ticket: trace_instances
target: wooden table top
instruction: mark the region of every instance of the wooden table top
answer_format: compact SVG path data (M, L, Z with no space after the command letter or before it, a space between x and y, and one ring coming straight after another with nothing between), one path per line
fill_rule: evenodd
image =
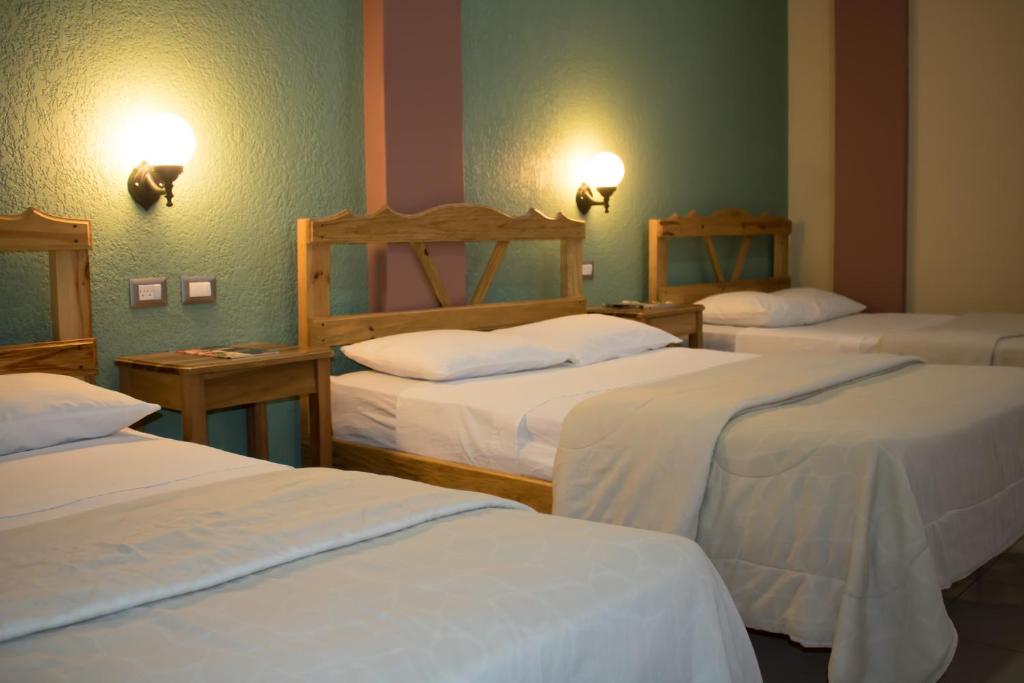
M704 307L699 304L668 304L650 308L630 307L597 306L588 308L588 313L600 313L610 315L650 318L655 318L676 315L683 313L702 311Z
M115 362L118 366L129 367L179 374L198 374L224 372L254 367L271 366L305 360L315 360L333 357L333 350L328 347L318 347L314 348L259 342L248 342L223 346L235 346L265 348L274 352L234 359L188 354L176 351L118 357Z

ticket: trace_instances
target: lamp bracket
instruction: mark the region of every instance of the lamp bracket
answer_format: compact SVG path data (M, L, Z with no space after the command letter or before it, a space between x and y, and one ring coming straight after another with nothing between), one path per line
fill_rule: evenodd
M609 201L610 197L615 191L617 187L600 187L596 188L597 192L603 197L603 201L594 199L593 193L591 189L586 183L582 183L579 188L576 195L576 205L581 214L587 214L591 206L600 205L604 205L605 213L609 213Z
M144 161L132 171L128 180L128 190L134 201L147 210L155 204L161 196L166 196L166 206L173 206L173 184L183 170L183 166L171 165L160 165L152 166Z

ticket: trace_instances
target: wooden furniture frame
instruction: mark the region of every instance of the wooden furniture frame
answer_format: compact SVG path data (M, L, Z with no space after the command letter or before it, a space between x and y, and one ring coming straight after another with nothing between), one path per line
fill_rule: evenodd
M486 206L449 203L409 216L385 208L372 215L360 216L344 211L326 218L297 220L299 344L317 347L342 345L393 334L442 328L488 330L585 312L587 303L582 295L582 248L586 224L559 214L552 219L533 209L516 218ZM330 316L330 247L335 244L367 244L371 243L406 243L413 250L440 307L432 309ZM551 482L340 440L333 440L333 464L338 467L411 478L448 487L481 491L519 500L543 512L551 509ZM499 303L485 303L486 295L511 241L560 241L560 294L559 298ZM453 306L432 262L426 242L495 241L495 245L467 306Z
M0 346L0 373L43 372L72 375L94 383L98 365L95 339L92 335L89 255L92 244L92 226L89 220L52 216L31 207L21 214L0 216L0 252L48 252L53 341Z
M788 266L788 241L792 230L791 221L787 218L762 214L756 217L741 209L723 209L705 217L693 211L682 217L676 214L667 218L649 220L648 265L648 298L653 301L687 304L717 293L741 290L773 291L790 287L790 280ZM667 281L668 240L677 237L702 239L715 276L715 282L670 286ZM773 268L771 277L758 279L742 279L742 273L753 237L770 234L773 238ZM712 237L742 237L737 259L729 278L725 279Z
M636 308L605 306L590 307L587 312L615 316L654 326L678 337L688 336L688 348L703 348L703 306L691 304L676 304L676 305L653 308Z
M184 440L202 444L207 444L207 414L211 410L245 405L247 412L248 448L250 456L267 459L269 455L267 432L267 402L296 396L305 397L311 408L310 422L311 426L310 460L319 466L331 467L331 443L329 401L329 377L332 352L329 348L303 348L273 344L254 343L246 345L272 349L274 353L235 359L228 359L171 352L119 357L116 361L120 375L120 389L123 393L181 412Z

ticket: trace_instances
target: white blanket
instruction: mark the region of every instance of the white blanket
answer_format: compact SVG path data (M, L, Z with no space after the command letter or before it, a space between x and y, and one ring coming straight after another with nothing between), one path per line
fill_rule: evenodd
M607 681L759 681L750 641L721 580L697 545L678 538L541 515L518 509L471 509L486 505L514 505L488 497L372 475L317 469L264 474L134 500L0 532L0 614L8 640L0 644L1 677L13 680L371 681L502 682L568 680ZM20 633L63 623L67 625L16 637ZM3 467L0 460L0 492L4 492Z
M833 352L866 353L874 350L883 334L905 330L924 329L953 320L955 316L909 313L860 313L810 325L770 328L748 327L706 324L703 328L705 347L711 349L761 354L787 352Z
M896 356L848 356L821 354L760 357L652 384L607 392L578 405L565 421L555 466L553 509L554 514L668 532L695 539L715 446L726 424L746 411L796 400L854 381L920 361Z
M567 367L451 382L420 382L399 394L396 432L398 449L517 474L529 474L550 479L556 447L564 418L574 406L592 396L614 389L652 382L743 360L746 356L707 351L671 348L581 367ZM538 441L548 446L545 461L530 463L523 450Z
M810 325L774 328L744 327L704 324L705 348L761 354L793 352L841 352L854 353L887 352L924 357L930 362L949 364L964 361L944 353L928 359L933 345L946 343L953 351L970 350L974 342L969 339L957 339L956 330L944 331L947 326L971 325L971 316L958 316L909 313L861 313ZM1024 367L1024 337L998 334L991 340L978 358L970 359L970 364ZM887 336L892 340L904 339L905 343L886 348L884 340ZM1009 315L1011 326L1020 327L1021 314Z
M39 522L164 492L184 489L224 480L287 469L284 465L247 457L192 443L162 438L129 429L125 429L108 437L86 440L0 457L0 530Z
M953 655L957 637L944 608L940 589L1005 549L1024 533L1024 371L1008 368L925 365L905 357L845 354L811 355L765 356L660 383L611 392L581 404L567 419L556 464L555 513L694 535L717 564L749 627L784 633L809 646L832 646L831 681L937 680Z
M151 602L207 588L316 554L387 535L428 521L472 510L503 507L524 509L523 505L491 496L417 485L359 473L312 468L303 470L283 470L180 491L160 494L55 520L0 532L0 601L5 619L0 624L0 642L117 612Z
M1003 342L1014 341L1018 344L1024 343L1024 314L974 313L966 314L944 324L922 330L906 330L883 334L876 351L918 356L931 363L972 365L999 365L1001 360L997 351Z

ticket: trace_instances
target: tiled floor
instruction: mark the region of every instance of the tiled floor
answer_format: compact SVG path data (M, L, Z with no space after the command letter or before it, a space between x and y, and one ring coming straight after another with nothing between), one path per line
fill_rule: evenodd
M1024 680L1024 539L1000 557L946 591L947 609L959 633L959 644L955 656L941 683L1017 683ZM784 637L752 632L751 636L765 683L792 683L819 682L827 680L828 650L808 650L795 645Z

